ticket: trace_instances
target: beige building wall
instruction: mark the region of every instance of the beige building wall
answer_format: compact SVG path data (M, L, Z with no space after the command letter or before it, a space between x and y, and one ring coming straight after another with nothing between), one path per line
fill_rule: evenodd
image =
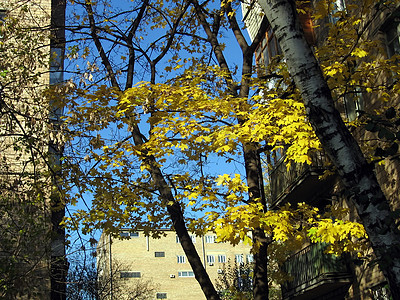
M192 270L188 261L174 231L168 230L163 230L164 236L158 239L146 237L142 231L136 233L128 239L112 239L110 248L110 237L102 235L97 248L99 274L109 273L110 253L111 250L111 259L118 262L122 267L128 269L120 271L136 272L140 272L140 278L146 280L151 280L157 288L153 299L157 299L157 293L166 293L167 299L183 300L188 299L199 300L206 299L199 285L191 272ZM199 255L202 260L208 274L214 283L224 268L224 264L229 263L234 264L236 258L245 262L251 262L250 246L241 243L236 246L226 243L219 243L215 242L216 235L210 232L203 237L192 235L192 239ZM138 278L130 278L126 284L133 283ZM127 231L121 231L127 233Z
M15 256L15 262L10 269L2 268L2 279L6 284L6 289L0 288L0 299L61 299L66 295L51 295L52 287L51 283L52 261L53 257L64 254L63 238L54 243L54 229L52 224L53 214L50 197L54 186L49 169L49 162L54 163L54 154L50 148L53 141L53 124L49 117L52 110L50 103L43 95L43 91L48 87L52 80L50 57L52 50L52 8L57 2L63 8L63 0L10 0L0 2L2 25L0 70L4 72L0 79L1 88L0 141L0 201L1 205L0 216L0 259L10 260L9 256ZM61 67L61 56L58 61Z

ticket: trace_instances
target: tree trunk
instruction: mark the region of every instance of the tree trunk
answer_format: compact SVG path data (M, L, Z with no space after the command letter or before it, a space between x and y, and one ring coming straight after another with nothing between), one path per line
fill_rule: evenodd
M324 149L329 156L350 195L350 199L354 204L368 235L373 249L377 257L379 265L389 284L393 299L400 299L400 233L395 223L395 218L391 212L389 204L378 183L372 166L368 163L363 155L357 142L348 130L335 107L331 93L318 63L306 41L297 17L295 2L291 0L258 0L277 37L287 62L289 70L301 94L306 107L307 115Z
M182 209L179 202L176 201L173 195L170 187L166 181L154 157L144 154L144 160L149 166L149 171L151 174L153 182L156 187L172 221L176 233L180 241L182 247L194 273L195 277L199 284L204 294L208 300L221 300L214 286L207 273L187 230ZM143 143L142 137L139 129L137 125L132 125L132 133L134 141L136 145L142 145Z

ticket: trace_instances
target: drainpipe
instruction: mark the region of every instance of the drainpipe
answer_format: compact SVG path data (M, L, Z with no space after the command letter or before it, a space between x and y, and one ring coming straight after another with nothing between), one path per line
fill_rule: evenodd
M204 236L201 237L202 241L203 255L203 264L206 271L207 264L206 262L206 258L205 245Z
M109 235L109 261L110 279L110 300L113 300L113 278L112 261L112 246L111 248L112 240L111 235Z

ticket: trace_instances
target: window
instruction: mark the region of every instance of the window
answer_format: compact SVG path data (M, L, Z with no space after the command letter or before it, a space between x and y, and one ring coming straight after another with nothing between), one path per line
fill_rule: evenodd
M123 231L121 233L120 231L120 236L123 237L129 237L129 232Z
M237 254L236 256L235 254L235 259L236 263L243 263L244 262L243 258L243 254Z
M226 255L218 255L218 263L226 263Z
M389 292L388 287L386 284L382 284L371 288L372 298L372 299L376 300L381 299L379 300L387 299L391 299L390 294L390 290Z
M157 293L156 295L156 299L167 299L167 293Z
M192 243L196 243L196 236L194 235L189 236L191 237ZM176 236L176 243L180 243L180 240L178 236Z
M388 20L390 21L385 30L387 42L388 54L389 58L390 57L396 54L400 54L400 17L395 17L395 18Z
M121 231L120 234L121 237L129 237L127 238L134 237L139 237L139 232L133 232L125 231Z
M193 271L179 271L178 273L178 277L194 277L194 275Z
M253 254L248 254L246 255L247 263L252 263L254 260Z
M205 236L205 242L208 243L215 243L216 236L212 236L208 235L209 236Z
M344 104L346 116L348 121L353 121L359 116L360 112L364 108L362 94L359 88L357 88L353 91L347 93L344 97Z
M139 278L141 277L141 273L140 272L126 271L121 271L120 274L120 278Z
M256 50L256 64L260 66L267 66L270 62L272 58L273 57L281 53L281 50L275 35L272 30L271 26L270 25L264 37L261 41Z
M155 252L155 257L165 257L165 252Z
M208 265L209 264L214 264L215 262L215 256L213 255L207 255L206 257Z
M332 6L331 11L329 15L329 21L334 24L339 20L341 16L340 12L345 12L346 8L345 1L343 0L334 0L332 4L331 4Z
M6 10L1 10L0 8L0 22L4 22L7 12Z
M177 263L185 263L185 256L183 255L177 255Z

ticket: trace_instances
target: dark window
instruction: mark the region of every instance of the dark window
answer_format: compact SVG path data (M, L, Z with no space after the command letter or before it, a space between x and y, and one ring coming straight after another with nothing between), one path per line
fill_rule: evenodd
M270 26L264 37L256 50L256 63L260 66L265 65L263 66L267 66L270 62L271 58L278 54L282 53L281 52L280 48L275 35L273 32L271 27Z
M155 252L155 257L165 257L165 252Z
M395 17L385 31L386 33L387 43L388 53L389 57L390 57L396 54L400 54L400 17Z
M120 278L139 278L141 277L141 273L139 272L125 271L121 271L120 274Z
M129 237L129 232L121 232L120 235L122 237Z
M121 231L120 234L121 237L139 237L139 233L137 232Z
M156 299L167 299L167 293L157 293L156 295Z
M3 22L6 16L7 12L6 10L1 10L0 8L0 21Z

